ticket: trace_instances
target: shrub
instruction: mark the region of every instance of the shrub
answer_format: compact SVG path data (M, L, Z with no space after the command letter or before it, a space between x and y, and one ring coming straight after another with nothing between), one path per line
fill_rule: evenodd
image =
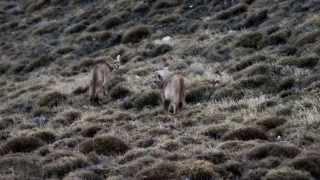
M47 66L52 62L55 60L52 57L48 56L41 56L41 57L37 59L29 64L24 68L24 72L31 72L37 69L42 67Z
M219 164L224 162L228 160L228 158L226 154L221 151L208 151L210 152L205 152L201 154L196 156L197 159L202 160L208 161L214 164Z
M83 21L82 22L72 25L66 28L64 32L67 34L79 33L80 32L86 29L87 25L87 22Z
M289 166L296 168L294 169L303 170L309 172L312 176L317 177L315 178L320 177L320 155L319 153L307 152L298 157L297 157L289 163Z
M213 125L211 126L210 126L204 130L202 134L203 134L210 137L215 139L219 139L229 130L229 126L225 125Z
M295 41L296 46L302 46L306 44L313 43L315 43L317 39L320 35L320 31L317 31L313 32L308 32L301 35L297 38L296 43Z
M7 63L1 63L0 66L0 75L5 74L7 72L9 72L7 71L11 68L11 64Z
M175 164L171 162L169 162L163 161L165 162L160 162L150 167L146 168L141 171L137 173L136 178L142 180L160 180L169 179L173 179L176 177L176 173L177 168Z
M111 89L110 91L110 95L112 99L121 99L126 97L130 95L131 93L132 92L128 89L130 88L128 88L122 84L118 84L118 85Z
M284 58L279 60L279 64L281 65L294 66L301 68L312 68L316 66L318 64L319 58L318 56L314 56L310 55L312 56L300 57L290 57Z
M156 57L164 54L172 50L172 47L170 45L166 44L162 44L160 45L156 45L155 47L151 47L153 48L149 50L144 52L143 55L149 57Z
M132 98L131 97L130 103L132 103L132 107L133 107L139 110L143 109L145 107L149 106L153 107L159 105L161 100L160 93L156 91L148 91L150 92L145 92L137 94Z
M243 127L245 128L241 128L233 130L232 130L224 134L223 139L224 140L242 140L246 141L250 140L257 139L267 140L268 138L267 134L262 130L254 127Z
M85 128L80 132L83 137L94 137L96 133L102 129L103 128L99 125L92 125L94 126L90 126Z
M53 125L58 127L61 126L67 126L71 124L78 119L82 118L81 117L81 113L77 111L71 110L64 112L60 115L59 115L50 123Z
M211 162L202 160L194 160L196 161L184 162L182 166L177 169L179 170L178 172L179 176L182 176L187 178L188 179L199 179L199 180L213 179L217 178L217 173L215 172L215 168L213 164Z
M263 55L255 55L248 57L242 60L242 59L238 62L231 66L231 69L230 67L229 72L233 72L240 71L250 66L259 62L263 62L267 61L267 57L266 57Z
M273 116L275 117L270 117L262 119L257 122L257 126L258 125L262 127L267 130L269 130L277 127L282 125L288 121L284 118Z
M77 180L75 179L82 180L104 180L104 178L95 173L95 172L87 170L80 170L73 172L69 173L66 177L63 178L63 180Z
M103 23L101 23L105 30L106 29L110 29L119 25L123 22L122 18L119 16L115 15L115 16L108 17L101 22Z
M97 153L97 154L110 155L122 154L129 150L129 146L123 142L123 141L118 138L111 136L99 136L92 139L90 139L84 142L79 145L79 151L83 153L88 153L93 151Z
M236 86L240 88L247 89L254 88L252 89L257 88L258 88L263 85L268 84L270 84L271 80L269 76L263 75L255 75L255 76L244 78L240 80Z
M34 156L29 155L25 154L15 154L13 155L9 155L3 156L0 158L0 162L1 166L0 167L0 171L1 177L9 172L10 172L11 175L13 171L15 175L20 177L16 179L23 179L27 177L31 179L41 179L42 175L42 169L39 160ZM2 178L5 179L7 178Z
M14 120L11 118L1 118L0 121L0 130L6 129L10 127L8 126L12 126L14 124Z
M83 155L79 154L72 154L68 155L61 155L59 158L59 156L52 160L48 160L48 162L45 162L44 160L43 167L44 173L44 177L48 178L53 177L57 177L61 178L67 174L68 173L77 169L82 168L88 165L87 160Z
M269 171L262 179L265 180L308 180L312 179L309 173L302 171L301 171L286 167L282 167L284 168L274 169Z
M176 1L164 0L157 0L155 4L153 6L154 9L160 9L169 8L174 6L178 4L174 2Z
M219 100L226 99L239 100L243 98L244 96L243 90L242 92L241 90L230 87L221 87L223 88L219 88L214 92L213 97L214 100Z
M283 144L271 143L267 143L265 144L259 145L251 149L247 154L247 158L252 160L255 159L261 159L266 158L270 156L286 158L293 158L299 154L301 152L299 148L293 145Z
M208 85L203 85L201 86L195 86L189 90L186 94L186 102L189 103L199 103L205 101L209 101L213 93L213 89L212 86Z
M39 139L35 137L29 136L22 136L20 137L15 137L8 140L3 144L0 147L0 154L3 155L10 153L25 152L29 152L33 151L38 148L44 145L44 143Z
M261 180L261 178L265 176L267 174L268 170L269 169L263 168L258 168L256 169L251 169L243 175L243 180Z
M276 45L283 44L287 43L288 37L289 39L291 35L291 31L287 30L282 30L271 34L266 40L266 43L270 45Z
M135 43L139 42L143 39L146 38L151 35L151 31L149 27L144 25L140 25L133 27L127 30L124 34L122 38L122 43Z
M36 35L41 35L49 33L51 33L58 30L61 25L62 24L56 21L57 20L53 20L49 22L44 22L39 24L32 33Z
M261 24L268 18L268 10L266 9L262 9L264 10L259 10L259 11L248 15L248 16L245 20L243 24L243 27L246 28L259 26Z
M280 81L278 86L278 90L280 91L287 90L293 87L295 84L296 83L294 78L290 77L286 77L288 78L285 78L281 80Z
M222 20L227 19L233 16L236 16L247 11L247 6L243 4L242 5L241 3L237 5L228 9L218 13L216 16L216 18Z
M38 102L38 105L42 107L43 106L44 106L52 108L52 107L59 106L61 104L66 102L67 98L67 96L66 95L56 91L48 93L40 98Z
M263 41L264 37L262 33L258 32L250 32L242 34L236 43L235 46L240 47L251 48L258 49L262 47L263 45Z
M43 130L36 132L30 135L33 137L35 137L43 141L44 142L48 143L52 143L56 140L56 136L53 132L46 130Z

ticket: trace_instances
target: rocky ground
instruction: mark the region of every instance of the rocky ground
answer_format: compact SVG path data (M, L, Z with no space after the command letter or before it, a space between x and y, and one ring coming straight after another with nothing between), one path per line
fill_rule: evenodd
M0 138L0 179L16 179L113 180L256 180L311 180L320 179L320 92L320 14L320 1L312 0L121 0L0 0L0 7ZM187 105L181 113L174 115L163 112L159 97L159 91L151 87L153 73L163 67L162 57L174 57L168 63L171 71L182 72L188 78ZM119 53L122 58L121 68L113 72L113 77L108 86L108 96L103 99L102 105L90 104L85 88L89 81L91 69L98 59L111 57L115 58ZM218 85L213 84L213 80L220 80Z

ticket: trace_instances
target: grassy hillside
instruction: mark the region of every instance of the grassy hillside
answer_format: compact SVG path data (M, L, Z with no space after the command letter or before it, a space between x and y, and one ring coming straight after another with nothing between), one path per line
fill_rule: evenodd
M251 180L311 180L320 178L320 63L320 2L314 0L69 0L0 0L0 103L0 179L57 179L72 180L76 179L139 180L187 180L232 179ZM174 57L168 62L170 71L183 72L188 80L187 105L181 113L174 115L163 112L159 97L159 90L152 87L153 73L164 66L162 57ZM110 57L115 58L119 53L122 58L122 66L114 72L108 87L109 94L100 106L90 104L85 88L90 79L90 71L97 60ZM221 82L216 85L212 84L216 80Z

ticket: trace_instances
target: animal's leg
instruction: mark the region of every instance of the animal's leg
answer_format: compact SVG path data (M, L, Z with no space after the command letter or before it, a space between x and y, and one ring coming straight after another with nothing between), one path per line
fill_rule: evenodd
M169 113L170 109L170 101L169 100L165 100L164 99L163 104L164 111L168 111Z
M171 104L173 108L173 114L176 114L177 110L177 108L176 103L173 103Z

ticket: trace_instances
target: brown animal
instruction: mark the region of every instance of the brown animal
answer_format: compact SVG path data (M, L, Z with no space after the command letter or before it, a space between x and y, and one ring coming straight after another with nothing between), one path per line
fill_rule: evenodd
M164 110L170 112L171 108L174 115L175 114L181 110L185 104L185 83L184 76L180 74L174 74L170 72L166 67L165 69L157 71L156 74L156 82L155 82L161 89L161 97L164 108Z
M118 69L120 65L120 55L118 55L116 60L111 65L109 64L104 60L98 60L95 66L92 71L92 77L89 86L89 91L90 101L94 103L99 103L102 97L106 95L106 86L112 75L112 71Z

